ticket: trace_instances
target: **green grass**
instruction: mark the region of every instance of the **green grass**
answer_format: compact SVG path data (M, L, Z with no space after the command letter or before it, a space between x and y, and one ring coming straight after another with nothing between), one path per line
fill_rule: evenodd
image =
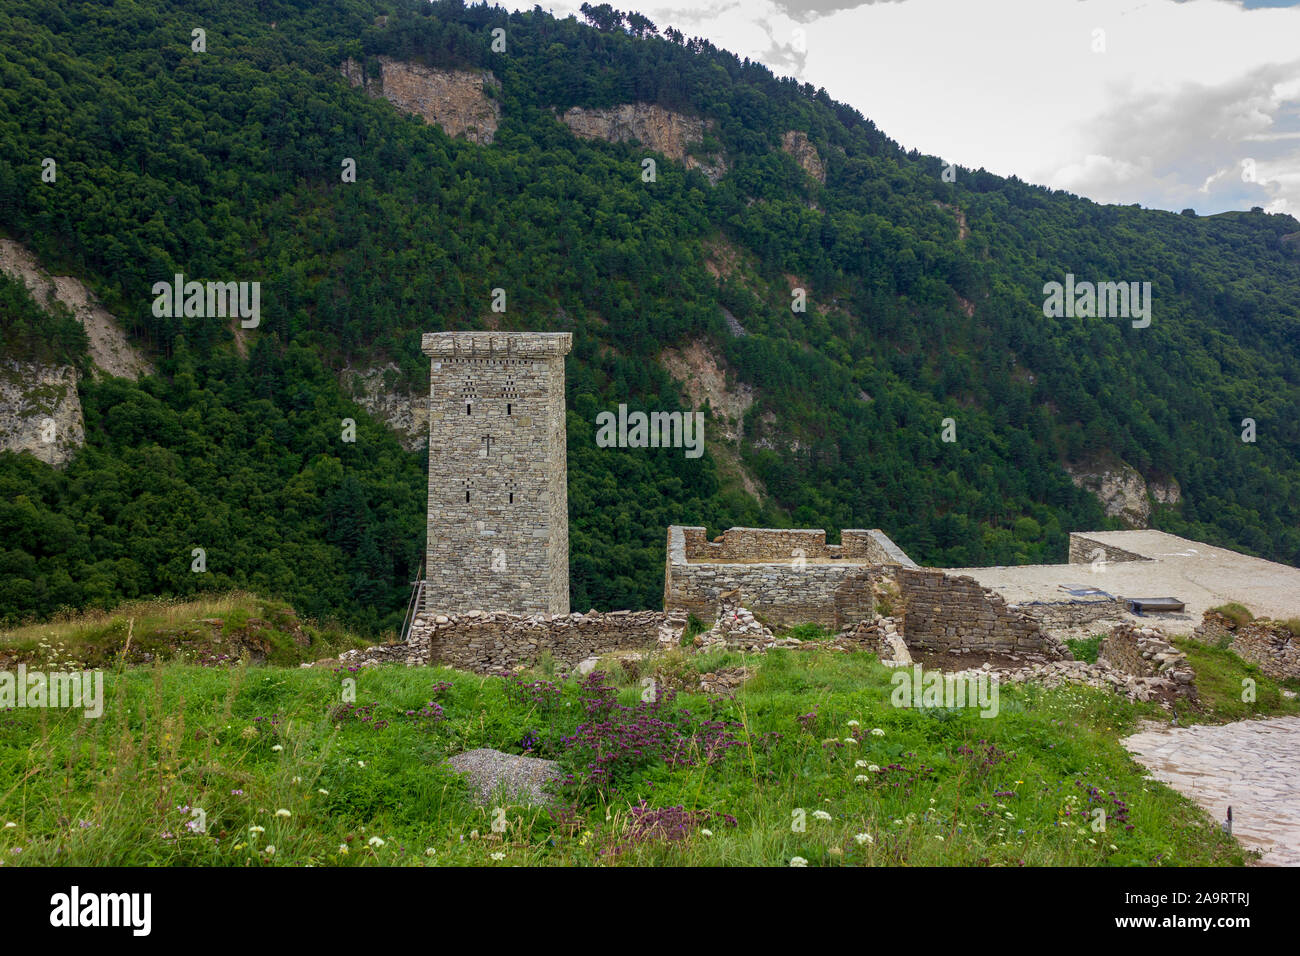
M0 711L0 854L6 865L427 865L586 865L591 864L786 865L797 856L814 865L1243 865L1250 857L1187 799L1147 779L1117 741L1160 710L1091 688L1002 687L999 716L983 720L975 710L914 710L891 707L891 672L872 655L816 648L754 656L730 651L699 658L675 652L654 665L684 675L744 664L757 672L734 701L684 694L668 707L670 718L699 728L704 720L734 723L739 744L712 765L669 766L654 759L636 769L617 793L580 790L569 812L506 806L504 831L494 833L492 809L476 807L461 780L441 765L446 756L479 746L517 752L526 733L538 739L541 754L571 761L561 742L581 721L580 686L564 683L556 706L544 708L507 694L506 681L435 668L381 667L352 672L276 667L201 667L179 661L105 674L106 707L98 721L60 710ZM652 840L628 847L630 809L641 800L715 814L679 841ZM1189 646L1214 672L1208 696L1215 715L1231 712L1218 686L1249 666ZM446 718L433 724L409 715L436 696ZM624 705L636 705L644 667L618 693ZM186 831L192 806L206 814L206 834ZM358 711L341 706L346 679L355 679ZM1107 830L1094 833L1090 810L1107 809ZM1286 706L1262 693L1255 713Z
M835 638L835 633L815 623L808 622L791 627L781 636L806 641L828 641Z
M1278 682L1264 675L1257 665L1243 660L1229 649L1207 645L1187 638L1174 638L1174 644L1186 654L1195 672L1199 703L1195 710L1179 708L1180 722L1227 722L1265 715L1276 716L1300 714L1300 699L1288 699L1281 694L1282 689L1297 689L1298 681ZM1254 701L1242 700L1248 689L1253 689ZM1248 687L1247 681L1253 682L1253 688Z
M1075 660L1091 663L1096 663L1101 643L1106 635L1100 634L1087 638L1072 638L1065 641Z
M709 626L692 613L688 617L687 625L683 630L680 640L680 646L684 648L690 646L697 635L704 633L709 630Z

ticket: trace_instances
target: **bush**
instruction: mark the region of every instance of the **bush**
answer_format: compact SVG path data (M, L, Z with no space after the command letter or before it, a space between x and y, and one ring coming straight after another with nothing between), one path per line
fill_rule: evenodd
M1243 604L1232 602L1210 609L1232 620L1234 627L1239 627L1253 620L1255 616Z

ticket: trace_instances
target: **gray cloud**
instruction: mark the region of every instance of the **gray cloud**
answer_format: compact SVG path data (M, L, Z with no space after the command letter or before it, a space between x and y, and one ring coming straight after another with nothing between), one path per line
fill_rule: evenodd
M1147 204L1173 209L1185 207L1217 209L1286 203L1285 212L1300 213L1300 74L1299 60L1258 68L1233 81L1214 87L1188 83L1163 96L1133 95L1117 100L1105 113L1084 124L1090 155L1054 173L1053 184L1101 201L1122 202L1139 193ZM1283 83L1295 88L1280 92Z

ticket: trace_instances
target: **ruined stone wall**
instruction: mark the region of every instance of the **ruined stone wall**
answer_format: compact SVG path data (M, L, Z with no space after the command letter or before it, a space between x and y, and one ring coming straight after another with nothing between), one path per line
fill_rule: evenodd
M1272 621L1262 620L1251 621L1238 627L1230 619L1215 611L1208 610L1193 634L1194 639L1207 643L1218 644L1226 641L1231 650L1243 659L1256 664L1269 677L1277 680L1300 678L1300 643L1292 632Z
M720 542L708 541L704 527L683 527L685 560L723 562L791 562L800 557L807 559L841 559L860 564L912 564L911 560L879 530L845 529L841 534L841 545L827 544L825 531L820 529L777 529L734 527L725 531Z
M869 572L860 565L809 565L797 568L790 565L766 564L739 565L721 564L717 565L683 565L672 568L665 595L665 610L688 612L708 622L717 615L720 594L739 589L744 604L772 626L787 627L809 622L832 628L840 626L836 613L837 591L852 578Z
M566 614L568 610L568 543L564 379L564 356L572 345L570 333L445 332L425 334L422 349L431 359L428 508L424 606L434 613L461 613L475 609L531 614Z
M712 620L718 612L720 594L738 589L743 604L772 626L787 627L809 622L833 629L855 623L874 614L874 583L877 568L888 566L914 566L908 557L878 530L844 530L839 545L827 544L824 530L735 528L727 530L716 543L708 540L704 528L672 526L668 530L664 609L693 614L704 620Z
M686 620L654 611L548 615L525 615L471 611L457 615L418 615L407 643L383 645L339 655L344 664L399 663L410 665L441 664L478 673L504 673L520 665L534 665L544 652L549 652L556 662L571 668L587 658L617 651L654 649L662 644L672 644L680 634Z
M1098 652L1097 663L1128 675L1144 677L1164 677L1173 680L1177 693L1194 694L1194 673L1185 655L1165 639L1164 635L1158 630L1128 623L1115 625L1101 643Z
M1021 611L1009 608L1001 596L967 576L950 576L939 570L916 568L896 568L894 576L903 610L901 615L903 636L908 646L932 651L976 650L994 653L1023 653L1059 657L1064 653L1059 643L1043 632L1036 620Z
M1127 611L1126 602L1116 599L1103 599L1054 602L1035 602L1016 605L1018 609L1036 619L1044 629L1061 630L1077 628L1099 621L1122 619Z

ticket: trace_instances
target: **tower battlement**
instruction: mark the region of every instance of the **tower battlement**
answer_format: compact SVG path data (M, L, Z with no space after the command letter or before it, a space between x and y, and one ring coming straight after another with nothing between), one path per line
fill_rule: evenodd
M461 332L433 332L422 335L422 352L429 357L463 357L486 358L533 357L543 358L557 356L561 358L571 350L572 333L512 332L493 332L465 331Z
M429 417L429 465L425 605L431 612L504 611L528 614L565 614L569 613L567 493L564 358L571 348L571 333L509 332L434 332L422 336L422 352L431 358Z

